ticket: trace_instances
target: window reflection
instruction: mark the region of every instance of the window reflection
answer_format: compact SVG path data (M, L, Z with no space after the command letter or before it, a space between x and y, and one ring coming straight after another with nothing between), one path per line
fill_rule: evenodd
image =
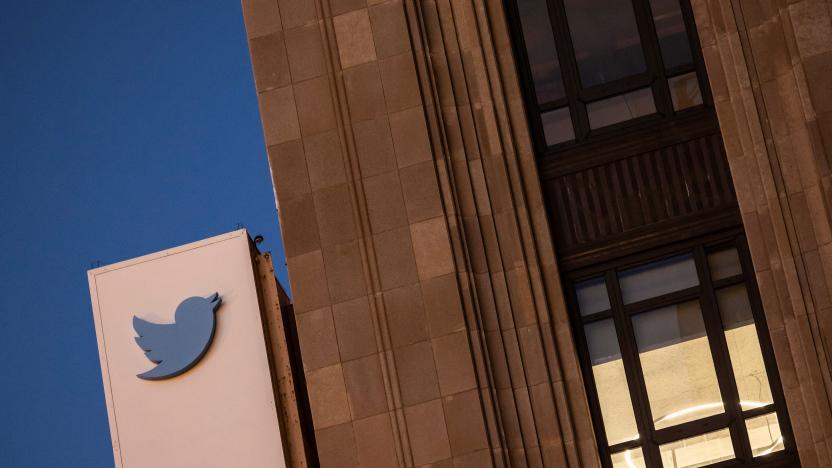
M695 264L691 255L680 255L622 271L619 275L619 280L623 298L625 305L677 291L697 286L699 282Z
M564 3L581 80L584 87L601 84L644 72L646 67L631 0L565 0Z
M689 468L703 466L735 458L730 433L727 428L717 431L685 439L660 446L660 454L664 468Z
M543 122L543 135L537 135L550 146L574 140L595 139L592 130L655 114L655 120L673 119L675 112L704 105L704 99L695 70L702 64L694 62L695 40L688 33L686 21L691 22L690 12L682 8L684 0L516 0L518 16L515 20L525 47L525 60L531 73L528 86L534 89L530 104ZM669 84L671 99L657 99L653 90L663 89ZM649 54L645 56L643 38L650 41ZM650 74L665 81L661 83L652 82Z
M614 325L612 318L588 324L584 327L592 369L608 443L611 445L636 439L639 437L629 393L622 359Z
M635 315L632 320L639 354L655 428L659 429L725 412L722 402L708 340L698 300L666 307Z
M708 264L713 281L728 278L742 274L742 269L738 252L735 247L714 252L708 255Z
M564 97L564 91L558 59L546 0L517 0L522 30L538 102L543 103L553 101Z
M645 463L643 453L640 447L639 448L627 450L613 454L612 457L612 464L613 468L645 468Z
M611 125L643 116L652 114L656 112L655 104L651 88L642 89L605 99L591 103L587 107L590 128L595 129Z
M608 310L610 309L610 304L604 277L596 277L577 283L575 287L579 306L580 314L584 316Z
M768 454L784 450L784 442L780 430L779 422L776 413L772 413L746 420L745 423L752 450L752 455L755 457L768 455Z
M673 107L677 111L696 106L701 105L703 102L697 76L695 72L694 72L670 78L668 81Z
M553 111L543 113L541 116L546 144L549 146L574 139L575 136L570 114L568 107L564 107Z
M773 412L774 400L767 373L752 302L744 282L740 251L734 246L710 251L702 248L616 272L612 267L574 285L592 373L586 377L595 383L597 396L596 411L600 411L613 467L645 467L644 450L656 450L656 440L639 433L638 427L650 427L664 444L658 446L662 466L672 468L700 467L735 459L734 444L758 458L785 449L777 414ZM717 363L721 371L731 367L736 388L721 388L716 374ZM746 427L749 441L728 429L726 416L738 417ZM635 404L630 395L631 383L646 390L646 408ZM708 269L717 287L704 288L699 282L698 266ZM711 350L712 345L718 357L727 356L731 362L715 362ZM738 396L738 401L722 401L722 392ZM648 417L636 423L636 410ZM630 358L636 359L634 373L630 374ZM621 345L629 364L625 371ZM739 405L740 414L725 411ZM626 336L627 342L619 342L618 336ZM626 329L616 329L616 325L626 324ZM721 384L729 384L731 379L727 377ZM615 271L618 282L612 280ZM720 325L725 339L720 336Z
M746 402L746 406L763 406L773 402L772 395L748 295L744 284L717 290L717 301L725 332L731 364L737 385L740 400Z
M678 0L650 0L652 12L664 65L667 70L674 67L691 63L692 57L681 8Z

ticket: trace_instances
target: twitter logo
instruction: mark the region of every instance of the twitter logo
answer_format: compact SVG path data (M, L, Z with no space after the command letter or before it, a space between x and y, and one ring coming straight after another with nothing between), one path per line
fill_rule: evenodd
M135 316L133 318L133 328L139 336L135 338L136 342L145 353L148 359L158 365L152 369L136 376L142 379L149 380L160 380L180 375L194 366L206 353L213 339L216 321L214 313L221 303L221 298L215 293L206 298L197 296L185 299L177 307L175 313L175 323L167 324L152 323Z

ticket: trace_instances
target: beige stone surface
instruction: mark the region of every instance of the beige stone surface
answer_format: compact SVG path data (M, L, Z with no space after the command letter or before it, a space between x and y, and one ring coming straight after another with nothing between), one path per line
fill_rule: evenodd
M776 0L692 0L727 154L739 201L796 442L803 466L829 466L832 462L832 376L830 340L832 336L829 288L832 283L832 260L829 256L832 220L829 164L832 147L824 143L825 114L832 106L829 73L832 68L832 26L829 3L821 0L780 1Z
M502 1L400 0L279 0L277 12L268 2L244 2L266 139L287 250L289 272L298 317L330 307L339 360L335 362L331 343L324 346L327 366L307 372L323 466L377 465L496 466L599 466L597 448L558 273ZM832 320L832 180L828 179L832 143L832 45L829 1L818 0L692 0L699 35L769 327L803 466L832 465L832 376L830 372ZM352 390L368 383L366 399ZM306 210L314 219L298 218Z
M337 16L333 20L341 65L344 69L357 65L376 60L374 43L367 9L357 9L357 10Z

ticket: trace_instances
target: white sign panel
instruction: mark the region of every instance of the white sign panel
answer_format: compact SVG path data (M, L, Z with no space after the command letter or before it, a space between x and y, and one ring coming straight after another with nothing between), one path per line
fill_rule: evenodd
M191 467L285 467L276 407L248 237L244 229L191 244L97 269L88 272L101 366L116 466L127 468Z

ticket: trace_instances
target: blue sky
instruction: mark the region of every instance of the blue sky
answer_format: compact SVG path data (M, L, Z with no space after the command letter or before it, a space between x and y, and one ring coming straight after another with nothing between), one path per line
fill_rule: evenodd
M5 1L0 19L0 292L0 361L5 369L0 384L0 467L108 467L113 465L86 275L92 263L106 264L236 229L239 223L267 239L260 247L283 257L239 0L27 1ZM285 267L280 263L278 277L286 285Z

